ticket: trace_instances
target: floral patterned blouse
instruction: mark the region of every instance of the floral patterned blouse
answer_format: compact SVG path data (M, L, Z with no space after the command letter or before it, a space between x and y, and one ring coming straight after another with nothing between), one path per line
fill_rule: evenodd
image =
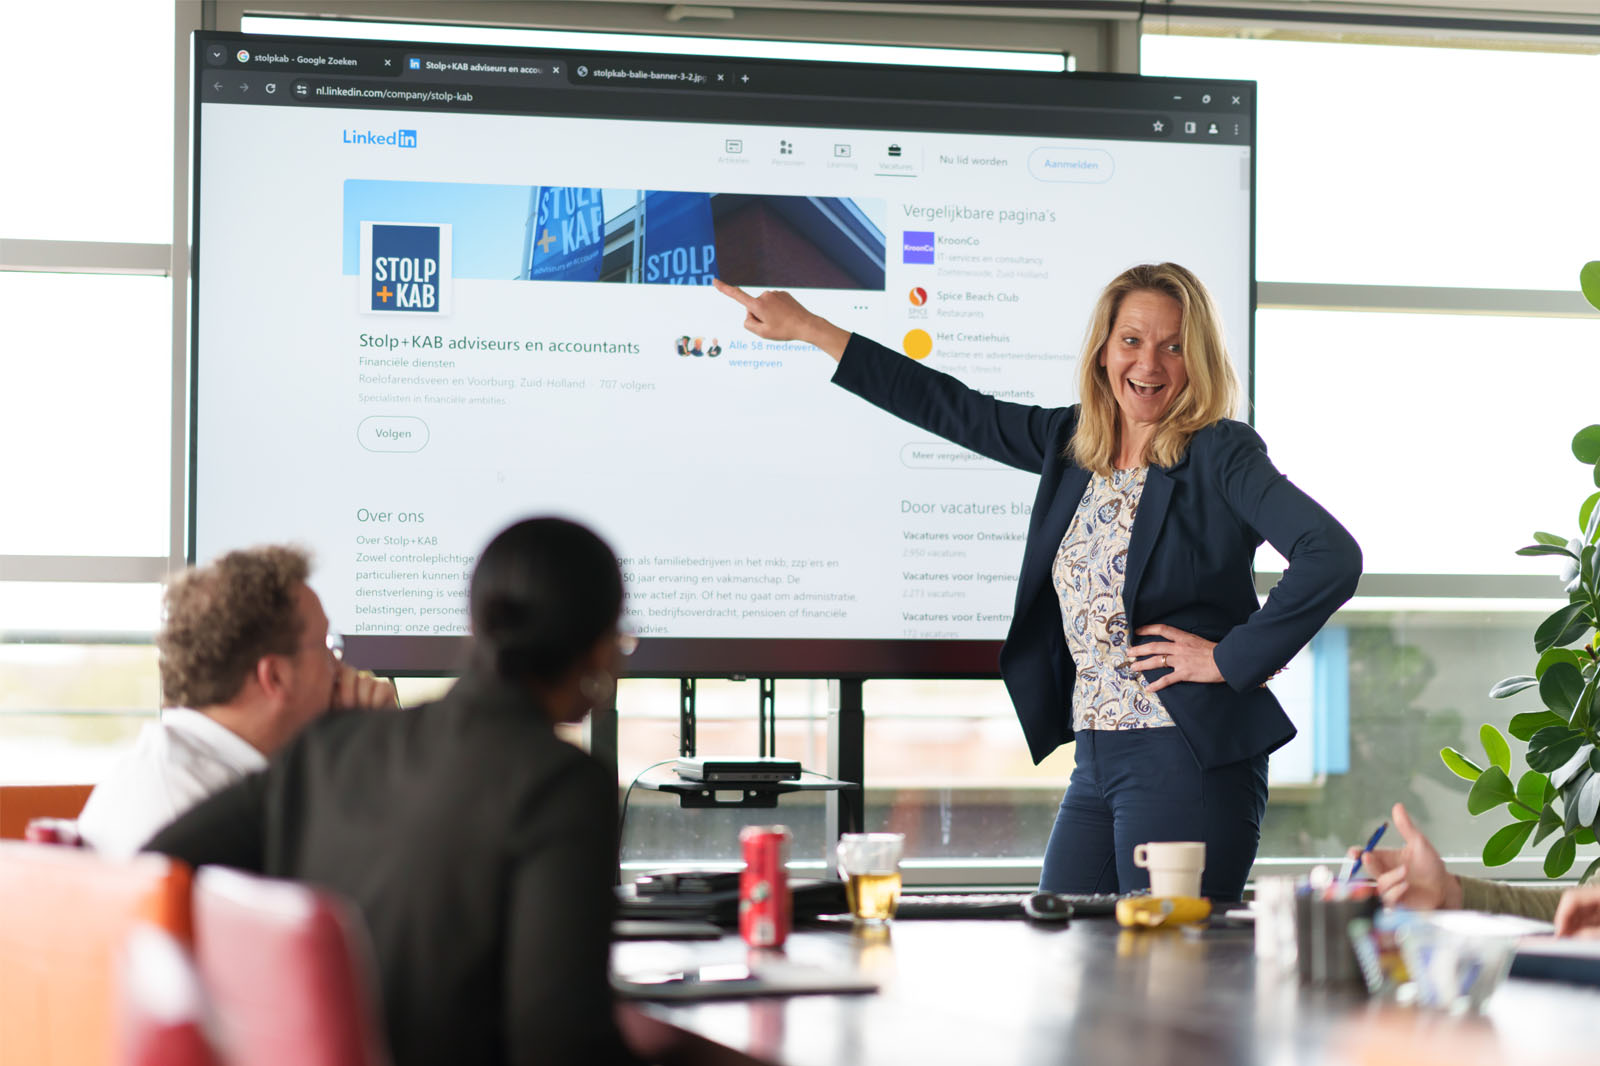
M1128 544L1149 468L1114 470L1110 478L1094 474L1055 557L1051 578L1059 598L1067 645L1077 670L1072 702L1072 729L1120 730L1174 726L1157 695L1149 691L1143 675L1122 664L1130 657L1129 635L1123 600Z

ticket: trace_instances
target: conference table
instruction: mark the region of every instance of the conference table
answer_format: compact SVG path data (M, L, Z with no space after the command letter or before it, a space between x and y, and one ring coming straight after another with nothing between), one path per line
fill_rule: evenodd
M1550 1066L1600 1061L1600 989L1540 981L1506 980L1478 1016L1463 1016L1374 1002L1357 990L1302 986L1295 975L1257 964L1250 930L1124 931L1110 919L1076 919L1067 927L1036 926L1020 920L900 921L888 929L808 928L792 934L782 954L789 963L870 977L878 992L690 1002L631 1000L622 1009L628 1031L657 1046L680 1043L671 1061L829 1066L962 1063L986 1066L1041 1066L1058 1063L1211 1066L1278 1066L1282 1064L1536 1064ZM735 935L714 942L621 942L613 948L613 968L622 973L658 967L744 963L748 950Z

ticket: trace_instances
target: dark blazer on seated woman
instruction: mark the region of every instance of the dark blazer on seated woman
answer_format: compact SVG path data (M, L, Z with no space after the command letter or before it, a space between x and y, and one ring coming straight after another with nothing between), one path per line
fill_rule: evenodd
M614 776L600 762L558 738L550 721L532 707L527 689L483 672L467 674L440 702L396 713L332 712L315 721L261 772L209 799L163 830L146 847L195 864L219 864L323 885L354 901L365 918L377 958L387 1031L396 1066L499 1066L514 1063L634 1063L614 1024L607 972L616 864L617 803Z
M1362 568L1358 544L1330 514L1275 469L1259 436L1245 423L1225 419L1195 433L1183 457L1170 468L1151 464L1129 543L1123 596L1130 635L1141 626L1163 623L1217 642L1213 655L1226 684L1179 682L1161 690L1161 701L1202 769L1210 769L1277 749L1294 737L1295 729L1264 681L1289 661L1354 591ZM852 335L832 381L902 419L996 461L1040 475L1024 551L1012 621L1000 658L1000 669L1036 764L1071 739L1075 666L1066 646L1058 598L1051 579L1051 566L1091 476L1071 461L1069 450L1079 407L1047 408L1000 401L859 335ZM1256 596L1253 574L1254 554L1265 538L1290 564L1263 606ZM1132 645L1160 639L1133 636Z

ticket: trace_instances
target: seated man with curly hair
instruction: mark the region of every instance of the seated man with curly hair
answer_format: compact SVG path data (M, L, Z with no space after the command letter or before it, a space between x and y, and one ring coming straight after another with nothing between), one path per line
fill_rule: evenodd
M305 552L289 547L271 546L231 552L173 578L164 595L164 624L157 638L164 705L160 721L145 726L134 746L112 768L92 794L78 821L85 841L109 856L130 856L158 830L203 799L259 769L303 727L329 707L375 708L396 706L393 686L341 663L328 640L328 619L317 596L307 584L311 564Z

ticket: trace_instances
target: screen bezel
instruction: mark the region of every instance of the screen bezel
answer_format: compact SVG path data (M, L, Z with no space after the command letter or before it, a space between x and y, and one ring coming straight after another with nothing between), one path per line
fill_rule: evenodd
M649 637L629 660L626 676L645 678L704 677L971 679L997 679L1000 640L829 639L745 639ZM185 497L185 561L197 563L200 366L199 339L203 108L201 80L209 71L199 58L208 43L261 45L282 40L284 47L438 48L466 56L559 55L569 63L656 59L678 63L711 62L728 65L726 57L676 55L657 57L650 53L495 46L309 38L199 31L192 38L190 91L190 236ZM1257 144L1255 83L1228 79L1157 78L1122 74L977 70L852 62L849 75L871 78L939 76L977 92L996 79L1103 87L1112 90L1151 87L1248 87L1249 206L1245 418L1254 422L1256 277ZM366 668L397 677L453 676L466 668L470 637L385 634L345 636L346 654ZM836 65L814 60L740 60L739 67L797 71L831 69ZM809 123L764 121L760 115L746 115L738 122L782 128ZM419 110L462 112L424 106L388 108L400 113ZM708 121L696 114L678 121ZM587 112L578 117L613 117Z

